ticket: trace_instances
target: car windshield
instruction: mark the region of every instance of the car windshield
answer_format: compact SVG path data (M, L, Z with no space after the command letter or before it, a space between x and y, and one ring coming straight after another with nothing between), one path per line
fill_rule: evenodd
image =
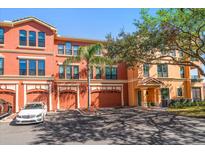
M24 109L43 109L43 105L41 104L27 104Z

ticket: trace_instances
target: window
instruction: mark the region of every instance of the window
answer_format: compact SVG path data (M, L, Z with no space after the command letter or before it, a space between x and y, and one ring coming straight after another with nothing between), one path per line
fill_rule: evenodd
M112 71L111 74L112 72L111 78L113 79L117 79L117 68L116 67L112 67Z
M162 100L168 100L169 98L169 88L162 88L161 90L161 94Z
M182 88L177 88L177 96L183 96L182 92Z
M185 77L184 67L182 66L180 66L180 77L183 78Z
M36 32L32 31L29 31L29 46L36 46Z
M45 47L45 32L38 32L38 46L41 47Z
M20 30L19 33L19 45L22 46L27 46L27 32L24 30Z
M4 29L2 28L0 28L0 44L4 44Z
M64 54L64 45L62 44L58 44L58 54Z
M66 66L66 78L68 79L72 79L72 66L68 65L70 66Z
M96 79L101 79L101 67L96 67Z
M45 60L38 60L38 75L41 76L45 76Z
M168 65L166 64L159 64L157 65L158 77L168 77Z
M176 57L176 51L175 50L171 50L170 52L170 56L175 57Z
M36 60L29 60L29 75L36 75Z
M4 59L2 58L0 58L0 75L3 75L4 73Z
M93 66L91 66L90 69L90 79L93 79Z
M27 75L27 60L21 59L19 61L19 68L20 66L19 73L21 75Z
M96 51L96 55L99 55L97 56L101 55L101 51L99 49Z
M183 52L181 51L179 51L179 57L182 58L183 56Z
M72 54L75 56L79 55L78 54L78 52L79 46L75 45L76 46L73 46L74 53Z
M192 97L193 101L201 101L201 88L199 87L192 87Z
M117 79L117 68L115 67L106 67L106 79Z
M72 55L71 43L70 42L66 42L65 46L66 54L67 55Z
M79 66L74 66L74 79L79 79Z
M149 77L149 64L144 64L143 67L143 71L144 77Z
M110 67L106 67L106 79L111 79L111 68Z
M59 65L59 77L60 79L64 79L65 77L65 73L64 66L63 65Z

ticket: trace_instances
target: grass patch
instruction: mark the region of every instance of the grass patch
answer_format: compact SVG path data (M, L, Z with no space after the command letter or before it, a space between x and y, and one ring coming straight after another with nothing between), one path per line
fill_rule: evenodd
M169 107L168 112L172 112L177 114L178 115L193 117L201 117L205 118L205 106L191 106L193 107L189 107L177 108L179 109L175 108L170 108Z

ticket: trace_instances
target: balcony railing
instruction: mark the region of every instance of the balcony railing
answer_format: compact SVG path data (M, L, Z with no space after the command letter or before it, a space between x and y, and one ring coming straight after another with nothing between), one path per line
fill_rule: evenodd
M191 81L194 82L200 82L204 80L201 78L200 79L198 75L192 75L191 77Z

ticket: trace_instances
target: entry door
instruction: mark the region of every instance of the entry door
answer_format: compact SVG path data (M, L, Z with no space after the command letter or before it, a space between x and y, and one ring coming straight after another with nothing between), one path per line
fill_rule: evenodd
M142 98L141 95L141 91L139 91L141 90L137 91L137 100L138 106L141 106L141 102Z

